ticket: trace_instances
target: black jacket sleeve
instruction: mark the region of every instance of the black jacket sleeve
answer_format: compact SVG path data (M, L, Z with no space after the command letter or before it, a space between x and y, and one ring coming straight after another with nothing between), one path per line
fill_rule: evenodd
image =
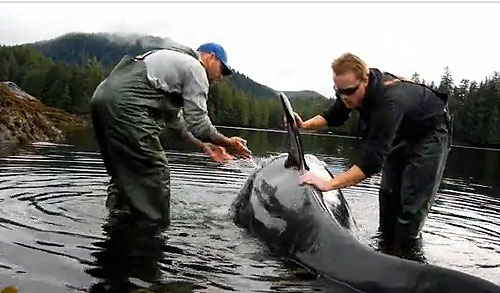
M362 153L356 164L363 172L368 177L380 171L385 160L391 148L404 113L403 107L396 102L394 98L389 97L385 97L370 113L368 132L362 148Z
M340 98L337 98L332 106L327 109L318 115L321 115L327 122L329 127L330 126L340 126L344 124L347 120L351 111L351 109L347 108Z

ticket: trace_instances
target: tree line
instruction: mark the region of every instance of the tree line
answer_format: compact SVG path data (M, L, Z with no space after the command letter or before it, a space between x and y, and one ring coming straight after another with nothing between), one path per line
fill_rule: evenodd
M109 72L109 69L104 68L101 63L97 61L95 57L86 59L83 65L69 64L58 62L54 62L39 53L33 49L25 46L20 46L10 47L2 46L0 49L0 81L13 81L25 91L33 96L37 97L46 105L62 109L72 113L85 114L89 112L89 100L98 84L102 81Z
M94 57L90 57L71 64L60 62L55 62L43 56L34 48L30 46L1 46L0 51L0 81L13 81L25 91L41 100L46 105L59 108L72 113L85 114L89 113L89 101L97 85L109 74L113 66L105 66ZM281 104L272 90L268 88L257 90L254 82L250 83L248 78L241 74L236 73L234 78L228 78L210 89L208 107L213 121L218 125L252 127L259 128L280 128L282 124ZM324 99L312 104L305 101L300 101L295 105L300 113L306 113L320 110L328 100ZM247 87L248 91L241 90L235 84Z
M98 84L108 75L113 66L104 65L95 57L87 57L82 61L71 64L53 61L39 53L35 48L28 46L0 46L0 80L14 82L31 95L38 97L44 104L78 114L87 114L89 110L89 100ZM491 145L500 146L500 74L496 72L479 82L464 79L458 84L454 83L450 69L446 67L438 87L432 82L428 84L416 73L412 76L413 81L421 82L448 94L450 109L454 117L454 141L476 145ZM281 128L283 124L283 116L280 102L276 94L268 87L256 91L254 82L245 81L246 77L237 72L236 79L227 78L210 89L208 107L210 116L214 123L218 125L265 128ZM310 118L324 110L333 103L333 99L317 98L305 99L295 98L291 100L293 108L304 118ZM351 118L343 127L329 129L334 133L355 136L359 134L359 117L354 110Z
M445 67L444 72L437 90L447 93L449 96L449 106L451 111L454 116L454 138L459 141L477 145L489 145L500 146L500 74L495 72L480 82L473 81L466 79L462 79L458 85L455 84L449 67Z

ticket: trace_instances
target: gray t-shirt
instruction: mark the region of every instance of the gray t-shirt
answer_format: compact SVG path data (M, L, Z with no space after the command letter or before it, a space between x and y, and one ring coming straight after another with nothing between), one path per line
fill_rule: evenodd
M200 62L198 53L188 48L175 46L173 49L164 49L156 51L146 56L144 59L147 71L147 77L153 87L168 94L175 94L183 96L183 108L180 115L175 119L169 121L170 126L182 132L188 130L195 136L203 140L210 140L215 137L218 133L212 124L208 115L207 102L209 88L209 84L206 72L204 67Z

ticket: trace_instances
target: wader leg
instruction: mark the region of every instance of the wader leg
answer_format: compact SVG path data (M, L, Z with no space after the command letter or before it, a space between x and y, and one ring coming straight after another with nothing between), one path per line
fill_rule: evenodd
M135 218L154 221L165 227L169 225L170 192L170 179L167 159L159 138L161 128L159 122L152 117L151 112L147 107L128 105L124 108L101 104L93 114L95 125L96 137L100 146L106 168L111 177L108 194L107 206L113 216L131 216Z
M115 181L121 188L124 197L123 201L130 203L132 215L154 221L165 227L169 225L170 197L170 177L167 159L159 138L161 128L159 123L151 117L149 110L139 107L134 109L128 106L126 110L132 116L127 117L127 113L122 113L128 123L115 122L112 133L122 139L109 141L114 150L115 162L120 167Z
M394 237L395 227L398 213L401 208L401 175L403 170L402 155L405 144L404 140L396 143L386 159L383 170L381 186L379 192L379 230L383 243L391 242Z
M92 117L97 140L101 150L103 160L111 180L108 191L107 205L110 210L110 216L124 215L135 221L151 221L165 227L169 224L170 190L170 179L167 159L159 138L160 132L162 127L158 113L160 102L166 98L164 94L151 87L144 62L136 60L126 55L115 68L108 78L98 86L91 100Z
M419 238L420 234L428 213L433 203L435 195L439 187L446 164L450 143L450 132L445 124L439 126L421 140L411 143L405 151L405 167L402 178L401 203L402 208L398 216L395 233L397 239L396 243L403 243Z

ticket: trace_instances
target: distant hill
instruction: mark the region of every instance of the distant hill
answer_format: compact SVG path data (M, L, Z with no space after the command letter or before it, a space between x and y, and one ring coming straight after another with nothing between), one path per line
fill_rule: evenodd
M33 47L38 50L41 54L56 62L60 62L83 65L88 58L96 57L97 61L106 66L113 66L126 54L134 56L150 50L161 48L165 47L171 40L167 38L163 38L151 36L143 36L131 34L89 33L70 33L51 40L41 41L27 45Z
M239 72L234 72L231 76L230 81L231 85L241 91L257 99L270 98L277 98L277 92L273 89L269 87L256 82L247 76Z
M3 88L13 91L15 96L35 97L44 105L64 110L68 112L86 115L89 111L89 100L98 84L107 76L112 68L125 54L136 55L152 49L163 48L173 41L168 38L141 35L100 33L71 33L54 39L28 44L12 46L0 45L0 83ZM500 86L500 74L497 72L480 82L463 79L459 86L453 84L451 74L446 67L438 89L448 93L450 108L454 116L455 137L460 141L475 145L499 147L500 143L500 96L497 91ZM283 128L282 107L274 89L253 80L241 72L235 72L232 77L223 79L218 85L211 88L207 105L210 116L215 124L220 125L267 128ZM310 90L284 92L290 99L295 111L305 119L313 117L330 106L335 101ZM336 133L351 135L358 134L358 115L354 110L352 116L343 127L334 127ZM10 114L4 114L0 118L8 118ZM0 137L6 132L0 128ZM5 125L16 125L7 121ZM0 109L2 114L5 110Z
M134 56L155 49L164 48L175 41L167 38L137 35L120 35L105 33L72 33L50 40L16 46L0 46L0 80L9 80L14 82L31 95L39 98L44 104L74 113L87 114L89 110L89 100L98 84L105 78L116 63L126 54ZM283 118L282 107L275 90L253 80L243 73L237 71L229 78L225 78L218 85L211 88L207 105L210 117L215 124L220 125L265 128L283 128ZM305 118L312 117L327 107L332 101L313 91L287 92L294 110Z
M91 33L70 33L54 39L28 44L27 46L33 47L43 55L56 62L61 62L69 64L73 64L84 65L88 58L94 58L106 67L112 67L126 54L134 56L155 49L163 48L174 41L168 38L164 38L152 36L131 34ZM235 88L256 99L276 98L276 91L269 87L256 82L244 74L237 71L230 77L230 84ZM287 92L290 99L299 98L326 98L318 93L311 91L301 91L299 92Z
M326 99L326 97L314 91L306 90L302 90L304 91L283 91L284 94L290 99Z

